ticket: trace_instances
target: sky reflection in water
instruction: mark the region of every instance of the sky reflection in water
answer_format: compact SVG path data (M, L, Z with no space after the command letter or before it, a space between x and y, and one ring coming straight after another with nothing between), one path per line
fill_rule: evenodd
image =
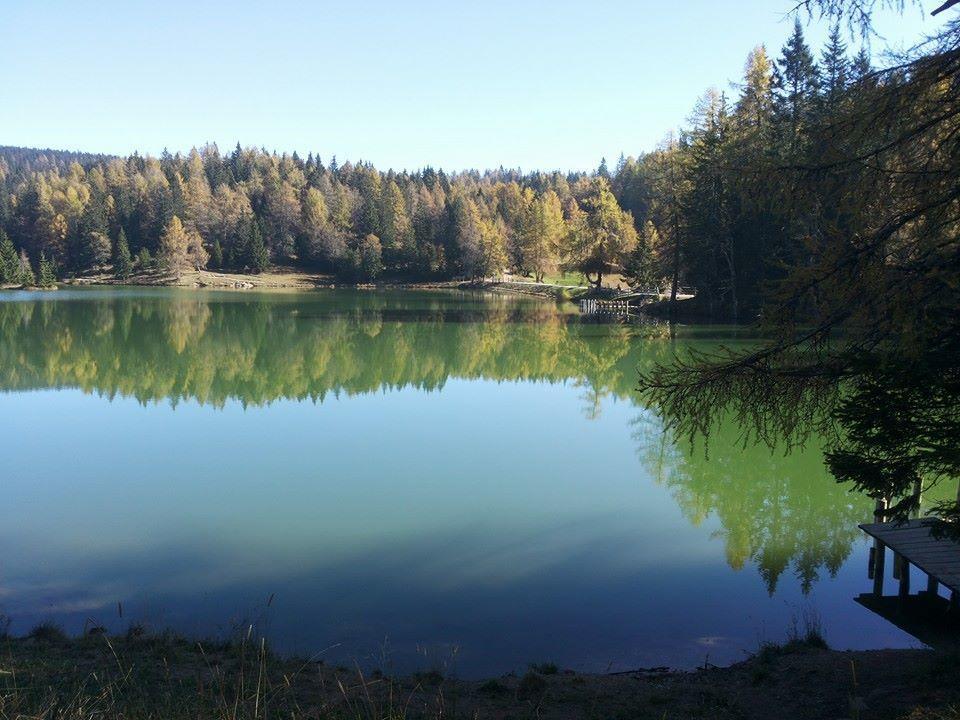
M855 524L869 514L869 503L831 482L816 450L787 456L739 446L736 428L720 428L709 454L670 441L657 414L640 407L633 393L637 367L670 357L672 344L660 329L588 324L549 303L457 293L335 292L281 295L131 290L0 295L0 437L4 498L0 508L0 611L13 617L15 632L50 618L77 632L89 618L119 631L132 621L217 636L255 621L281 649L398 668L454 664L462 675L494 674L548 660L585 671L735 661L763 640L783 637L793 616L814 608L836 647L905 646L911 639L851 602L865 587L865 550ZM708 345L728 332L693 328L682 331L675 343Z

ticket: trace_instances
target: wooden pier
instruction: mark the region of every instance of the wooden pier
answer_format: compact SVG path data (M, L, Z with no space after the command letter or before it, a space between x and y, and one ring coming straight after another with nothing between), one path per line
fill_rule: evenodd
M584 314L603 314L626 315L630 313L631 307L629 300L613 300L591 299L580 300L580 311Z
M860 525L861 529L875 539L869 557L868 575L873 581L873 592L859 595L857 602L883 617L928 645L956 647L960 642L960 543L952 539L938 537L933 533L937 520L933 518L918 518L903 522L878 522ZM893 577L897 582L897 595L883 595L887 548L893 553L892 564ZM915 594L911 594L911 567L916 567L927 576L925 587ZM940 585L948 592L949 598L940 595Z
M894 577L900 581L899 595L909 594L909 567L913 565L928 575L928 590L936 590L936 585L941 584L952 591L955 599L960 591L960 543L948 538L938 538L933 535L936 519L915 519L902 523L883 522L860 525L861 529L875 539L874 558L873 576L875 583L875 594L882 594L883 572L876 554L882 554L884 548L889 548L895 553Z

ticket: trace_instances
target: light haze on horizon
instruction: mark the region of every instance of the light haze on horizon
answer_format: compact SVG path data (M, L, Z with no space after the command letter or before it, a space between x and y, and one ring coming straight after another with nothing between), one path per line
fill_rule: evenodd
M584 170L653 148L670 131L684 124L697 98L710 86L726 89L739 79L749 49L763 42L774 58L792 28L789 0L743 0L733 9L705 0L671 4L614 0L590 3L492 0L481 6L418 0L401 5L378 0L338 3L169 1L155 5L137 0L69 1L4 0L0 15L0 42L8 66L0 81L5 110L0 116L0 144L121 154L179 152L214 141L226 153L237 143L283 152L316 153L325 161L368 160L379 168L495 168ZM872 50L877 57L886 45L903 49L941 26L942 20L924 15L934 5L924 0L922 8L908 5L903 14L879 12ZM803 17L808 40L818 56L828 23ZM859 42L844 31L852 54Z

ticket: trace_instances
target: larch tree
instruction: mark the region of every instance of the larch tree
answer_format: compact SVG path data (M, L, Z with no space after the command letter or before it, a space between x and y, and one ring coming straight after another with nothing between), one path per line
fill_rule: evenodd
M411 259L413 238L412 226L402 191L394 180L390 180L383 186L380 206L381 242L383 247L398 264L407 262Z
M524 211L519 241L519 247L523 269L533 273L536 282L542 282L545 274L556 266L558 254L566 232L561 203L556 193L550 190L539 197L531 201Z
M179 280L184 272L191 267L191 238L179 217L174 214L160 238L159 257L161 263Z
M581 227L576 228L572 237L571 258L571 267L582 272L593 285L601 288L604 274L622 270L622 260L633 249L637 241L637 234L632 217L621 209L610 188L609 182L600 176L592 181L589 193L584 202L586 215Z

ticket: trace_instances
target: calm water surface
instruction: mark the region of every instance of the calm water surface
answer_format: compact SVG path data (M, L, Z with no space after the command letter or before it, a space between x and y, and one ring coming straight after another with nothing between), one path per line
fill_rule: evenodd
M591 672L659 665L682 667L736 661L762 641L782 639L794 617L815 611L835 647L909 646L916 641L852 602L867 587L865 545L855 525L869 516L870 503L831 482L816 448L789 456L740 445L736 428L721 428L708 453L672 442L658 413L641 408L634 393L637 368L668 358L677 346L743 342L726 331L682 328L673 341L661 328L591 323L553 303L480 294L339 291L293 294L225 293L129 289L0 294L0 609L21 633L40 620L54 620L73 632L94 621L119 632L134 622L203 635L226 635L252 621L281 649L397 669L451 665L465 677L499 673L544 660Z

